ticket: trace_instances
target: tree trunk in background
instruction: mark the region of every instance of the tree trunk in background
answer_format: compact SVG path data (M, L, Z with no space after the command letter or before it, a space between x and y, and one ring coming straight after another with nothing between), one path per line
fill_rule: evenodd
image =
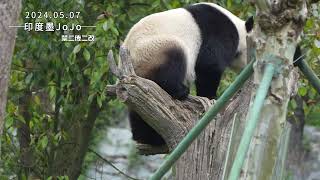
M30 171L30 169L34 164L33 154L32 150L30 146L31 139L30 134L29 122L30 122L32 116L28 108L30 106L32 98L32 94L30 90L26 90L25 95L20 98L19 101L21 103L19 107L20 112L23 116L25 123L18 121L17 135L18 137L20 149L20 165L21 165L19 169L18 177L22 179L24 175L27 178Z
M70 120L70 122L77 122L79 123L72 124L65 122L62 128L71 136L66 139L62 141L56 148L53 152L54 156L53 154L51 161L49 162L48 173L49 176L58 176L67 175L70 180L78 179L80 175L82 170L82 166L89 144L91 137L92 131L96 120L99 114L101 109L100 109L97 104L95 99L91 104L86 117L81 117L77 120Z
M294 111L294 115L288 118L288 121L292 124L292 128L291 132L290 137L288 152L286 163L287 168L287 172L288 174L292 174L298 179L303 179L303 170L300 166L304 163L300 163L304 161L304 160L306 152L304 148L303 147L303 130L305 123L305 116L303 106L303 98L297 95L294 99L296 101L297 107Z
M10 68L15 42L15 38L17 29L8 26L16 25L20 13L21 7L21 0L0 0L0 137L2 134L3 130L5 113L7 97L7 93L9 77ZM1 143L0 145L0 153L1 151Z

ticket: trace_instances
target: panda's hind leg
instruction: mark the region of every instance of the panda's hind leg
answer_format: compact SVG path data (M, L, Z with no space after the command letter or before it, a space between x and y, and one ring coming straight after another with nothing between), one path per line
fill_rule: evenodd
M187 97L189 93L189 89L184 83L185 78L186 74L186 60L184 52L177 43L173 40L169 38L169 40L164 40L164 37L159 39L163 41L157 41L157 46L155 46L155 42L151 41L150 43L146 42L141 46L136 46L137 49L139 49L139 53L143 54L145 56L137 56L144 59L137 60L136 58L136 62L141 62L135 64L135 69L136 73L140 76L151 80L158 84L159 86L175 99L183 100ZM139 114L131 110L129 112L129 117L133 138L136 142L144 144L157 145L165 145L164 139L150 126L145 122ZM145 54L140 52L149 52ZM153 41L157 38L152 38Z
M183 51L181 48L175 47L176 48L171 48L166 50L164 53L165 58L163 59L163 63L160 63L156 68L155 66L149 78L150 79L155 82L163 89L175 99L183 100L184 99L188 97L189 91L189 87L187 87L184 83L185 78L186 74L186 59Z
M133 141L134 140L139 143L143 144L156 145L156 146L165 145L165 142L161 136L143 120L139 114L134 111L129 109L129 120L132 133L133 137Z

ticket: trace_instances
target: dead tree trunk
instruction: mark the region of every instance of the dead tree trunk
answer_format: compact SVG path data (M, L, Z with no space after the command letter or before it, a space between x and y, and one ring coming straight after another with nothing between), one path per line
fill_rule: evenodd
M20 12L21 6L21 0L9 0L11 1L4 0L0 0L0 136L2 135L5 113L7 98L7 93L9 76L11 61L15 43L16 33L16 29L9 26L16 25ZM0 145L0 153L1 151L1 143Z
M112 57L109 53L108 57L112 72L119 77L120 81L117 85L107 87L108 95L116 95L125 103L145 118L146 122L164 137L168 147L153 147L141 144L138 144L138 150L143 154L149 154L168 153L174 149L181 140L208 109L214 103L207 98L190 96L184 101L175 100L163 90L158 85L152 81L136 76L133 69L128 52L122 49L120 53L123 63L122 70L118 69L115 65ZM186 153L180 158L176 164L176 175L175 179L181 179L185 180L192 179L221 179L230 135L233 120L243 122L245 118L248 107L250 103L251 81L248 81L244 88L224 109L209 125L197 139L188 149Z
M228 144L230 139L233 122L236 122L238 126L234 130L242 133L243 127L250 102L250 96L252 88L252 82L250 81L245 84L243 89L236 96L220 113L206 128L196 140L192 144L184 154L178 161L175 167L176 169L176 179L189 180L199 179L203 180L222 179L225 165L225 161L228 150ZM200 117L197 119L192 119L188 120L193 123L188 128L190 130ZM237 144L240 140L241 136L235 138L239 140L234 143Z

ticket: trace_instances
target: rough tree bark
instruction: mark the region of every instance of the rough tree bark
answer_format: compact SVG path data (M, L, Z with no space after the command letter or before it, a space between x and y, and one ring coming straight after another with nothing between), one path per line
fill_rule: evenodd
M297 71L293 66L293 58L297 43L304 24L307 13L306 4L305 0L276 0L272 1L260 0L256 0L255 3L257 8L256 25L254 29L252 37L254 47L257 61L254 66L254 79L255 89L259 86L266 64L271 63L276 67L276 72L273 78L270 89L265 100L255 132L253 137L241 172L240 179L256 179L260 180L267 179L282 179L284 175L285 162L291 126L286 120L288 102L292 96L296 93L298 76ZM256 92L254 89L250 99L255 99ZM229 161L233 161L234 157L232 155Z
M8 26L16 25L20 13L21 7L21 0L9 0L11 1L4 0L0 0L0 136L2 135L4 122L5 113L7 98L7 94L9 75L12 56L14 48L16 33L16 28L12 28ZM1 142L0 144L0 153L1 151Z

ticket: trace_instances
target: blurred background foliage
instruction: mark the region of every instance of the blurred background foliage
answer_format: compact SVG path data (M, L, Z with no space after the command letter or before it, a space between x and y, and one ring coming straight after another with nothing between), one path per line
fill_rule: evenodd
M80 0L24 0L19 25L26 23L47 22L59 23L68 25L75 24L90 26L96 26L96 28L84 27L79 31L65 32L61 31L49 32L28 32L20 28L18 32L12 67L4 135L1 140L3 149L1 156L0 169L1 179L29 179L33 177L44 179L51 179L57 175L61 179L76 179L81 175L85 178L85 170L95 157L92 153L88 152L88 147L94 149L95 145L103 138L103 131L108 127L118 125L125 117L125 109L123 104L117 100L105 95L105 85L114 84L117 80L110 74L106 58L106 54L110 49L117 53L121 42L132 25L145 16L152 13L180 7L201 1L187 0L94 0L90 1ZM320 75L320 7L318 3L309 9L309 17L304 29L301 43L308 62L318 75ZM301 78L299 85L299 94L303 99L303 109L308 123L320 127L320 97L310 85L308 81ZM245 1L239 0L219 0L213 1L228 9L243 19L255 14L254 8ZM49 12L52 16L52 12L80 12L80 18L68 19L63 18L49 19L42 18L26 19L26 12L39 12ZM61 42L61 34L68 34L95 35L95 42ZM230 83L235 78L235 73L227 72L219 89L220 94ZM293 99L290 104L290 110L289 115L293 115L293 110L298 107Z

